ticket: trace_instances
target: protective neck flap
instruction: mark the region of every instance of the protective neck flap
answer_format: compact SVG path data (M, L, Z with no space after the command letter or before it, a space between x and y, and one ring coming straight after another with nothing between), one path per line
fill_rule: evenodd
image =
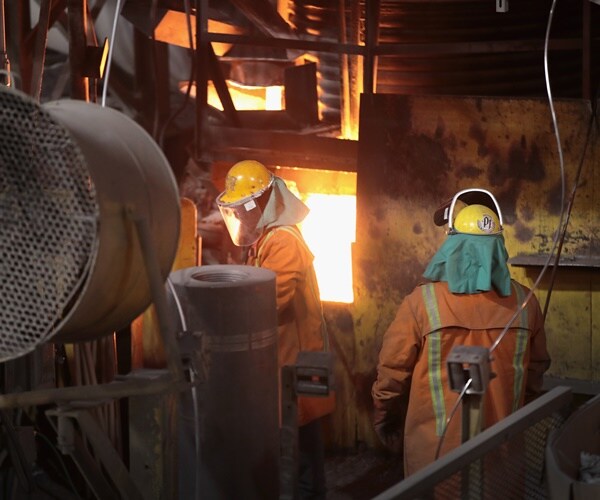
M432 258L423 275L427 279L434 281L444 281L448 283L449 290L454 293L462 293L471 294L495 289L502 297L511 295L510 276L507 264L508 256L502 235L485 235L453 234L448 236L443 244Z

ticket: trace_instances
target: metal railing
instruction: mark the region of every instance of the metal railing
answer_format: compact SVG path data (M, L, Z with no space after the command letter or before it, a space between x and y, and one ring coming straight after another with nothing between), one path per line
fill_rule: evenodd
M501 421L477 435L428 466L418 471L377 496L373 500L408 499L499 499L508 500L513 498L528 499L548 499L544 458L546 443L550 432L560 427L566 418L568 408L572 398L571 388L556 387Z

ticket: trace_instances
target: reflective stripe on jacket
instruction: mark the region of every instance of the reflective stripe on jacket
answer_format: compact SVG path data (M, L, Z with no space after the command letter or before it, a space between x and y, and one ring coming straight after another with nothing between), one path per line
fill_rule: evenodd
M377 379L372 388L375 411L375 428L385 428L386 423L399 420L393 413L398 398L408 395L408 407L404 429L405 474L409 475L434 460L436 450L450 412L460 395L450 390L447 372L446 360L452 348L458 345L491 347L524 299L529 289L512 280L512 295L503 298L494 291L472 294L452 294L444 281L419 285L402 303L393 322L385 333L379 359ZM490 382L484 400L484 429L513 412L541 391L544 372L551 362L547 351L542 315L537 299L533 295L526 307L513 322L507 333L492 354L491 370L495 375ZM461 444L461 411L457 410L446 432L440 456Z

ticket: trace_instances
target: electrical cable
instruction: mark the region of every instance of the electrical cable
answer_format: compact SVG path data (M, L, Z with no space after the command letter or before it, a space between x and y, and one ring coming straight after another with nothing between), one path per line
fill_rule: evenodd
M25 453L21 445L17 436L15 428L9 416L6 411L0 409L0 424L7 439L6 447L12 460L14 470L16 474L19 483L27 493L31 492L32 477L30 467L25 456Z
M554 281L557 269L568 224L572 210L576 193L578 188L584 161L586 151L587 152L593 130L596 123L596 104L597 100L600 96L600 84L596 90L595 96L592 101L592 106L591 115L587 131L586 138L582 154L579 162L578 169L571 194L568 203L566 220L563 231L561 235L560 242L553 267L550 283L543 311L543 316L544 322L547 315Z
M171 277L167 277L167 284L172 294L178 311L182 329L183 332L187 331L187 325L185 319L181 302L172 282L170 278Z
M105 107L108 89L108 85L113 55L114 43L116 35L116 31L119 17L121 12L122 6L121 0L117 0L113 22L110 41L109 42L109 50L107 58L103 86L101 104L102 107Z
M561 208L558 225L555 234L552 248L537 278L522 303L511 318L489 350L490 355L495 350L507 333L512 324L525 308L537 289L553 257L559 242L559 236L563 230L564 219L565 215L565 177L563 151L560 136L552 94L550 83L548 67L548 54L549 38L555 6L557 0L553 0L550 10L545 37L544 48L544 67L546 87L553 125L559 156L559 161L561 185Z
M565 223L560 237L555 259L552 268L552 272L543 310L542 316L544 323L546 318L548 310L556 274L558 267L563 245L573 206L576 193L578 189L580 179L583 168L584 159L590 140L593 127L594 119L592 115L588 128L583 153L579 162L578 169L569 200L567 205Z
M198 405L198 399L195 375L197 372L196 367L192 364L189 371L190 375L191 389L194 419L194 441L195 445L196 471L200 468L201 459L200 426L200 417ZM194 496L195 500L201 500L200 487L200 475L197 471L195 475Z
M191 95L191 89L195 76L195 66L194 47L191 23L191 10L189 0L184 0L184 5L186 16L188 36L190 46L191 58L190 75L184 101L178 110L177 110L166 120L159 132L157 141L162 150L164 139L164 135L168 126L186 107ZM103 86L101 104L105 108L109 84L110 69L112 64L114 44L119 17L122 9L122 0L117 0L117 4L113 21L110 41ZM153 1L152 12L153 17L155 17L156 11L156 5ZM151 37L154 41L154 32Z
M34 434L37 437L41 437L44 442L49 446L57 457L60 465L64 473L68 483L77 498L79 499L81 498L74 484L71 476L65 464L62 456L50 439L42 433L36 430Z
M190 375L191 391L193 410L194 434L195 453L196 461L196 467L199 467L201 458L200 427L200 418L198 406L197 384L196 379L197 369L193 362L190 359L190 366L189 371ZM183 331L187 331L187 326L181 303L173 284L170 278L167 278L167 284L173 296L177 308ZM195 477L194 496L195 500L201 500L199 480L200 482L199 474L196 472Z
M544 42L544 71L547 95L552 119L554 133L556 140L559 157L559 161L561 185L561 210L552 248L537 278L524 299L492 345L489 350L490 358L492 352L496 349L509 330L512 324L523 311L534 294L552 259L559 242L559 236L563 229L565 210L565 176L563 152L552 94L548 68L548 54L549 40L555 6L557 0L553 0L549 13ZM471 378L463 388L456 402L453 410L446 421L445 426L439 441L436 453L436 459L441 448L441 445L447 429L452 418L456 410L466 391L467 386Z
M10 69L0 69L0 75L6 76L7 82L3 86L10 87L14 87L20 91L22 86L21 83L21 78L19 74L15 72ZM13 82L18 82L16 81L20 82L18 86L13 85Z
M442 446L449 424L458 408L461 401L468 388L472 382L472 378L469 378L465 384L458 397L447 419L446 420L445 425L439 440L438 443L435 455L435 460L439 459L439 456Z

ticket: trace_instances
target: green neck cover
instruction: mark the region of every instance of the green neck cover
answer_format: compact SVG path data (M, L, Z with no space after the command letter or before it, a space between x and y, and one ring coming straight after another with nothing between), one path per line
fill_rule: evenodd
M422 276L432 281L444 281L448 283L449 290L454 293L462 293L471 294L494 289L502 296L509 296L511 292L511 279L507 264L508 254L505 248L503 234L491 235L452 234L448 236L446 240L433 257Z

